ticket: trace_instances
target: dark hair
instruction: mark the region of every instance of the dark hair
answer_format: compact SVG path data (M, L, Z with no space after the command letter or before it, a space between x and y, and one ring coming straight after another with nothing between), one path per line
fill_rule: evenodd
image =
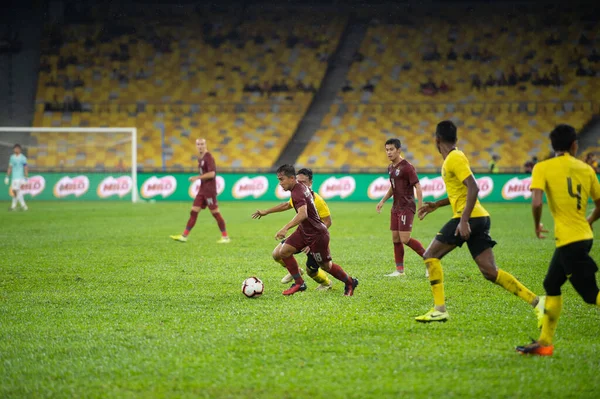
M396 149L400 149L401 147L401 142L399 139L395 138L390 138L392 139L388 139L385 143L385 145L394 145Z
M295 169L293 165L287 164L285 164L280 166L277 170L277 174L282 174L287 177L295 177L296 175Z
M13 149L18 148L22 150L22 149L21 145L17 143L18 144L14 144Z
M550 138L554 151L567 151L572 147L573 142L577 140L577 135L576 131L571 125L562 124L555 127L550 134Z
M296 172L297 175L300 174L304 175L308 177L309 181L312 181L313 179L313 173L311 169L307 168L302 168Z
M439 123L436 128L436 135L440 140L445 142L454 144L457 140L457 129L455 125L452 121L446 120Z

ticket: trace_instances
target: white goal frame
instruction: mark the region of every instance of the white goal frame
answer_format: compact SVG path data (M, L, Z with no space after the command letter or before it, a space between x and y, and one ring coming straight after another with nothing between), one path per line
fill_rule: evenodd
M0 126L0 132L15 133L57 132L72 133L95 133L99 134L108 133L131 133L131 161L132 165L131 170L132 184L133 182L132 193L132 202L138 202L137 173L137 128L133 127L121 128L106 128L98 127L94 128L90 127L62 127L58 128L46 127L5 127Z

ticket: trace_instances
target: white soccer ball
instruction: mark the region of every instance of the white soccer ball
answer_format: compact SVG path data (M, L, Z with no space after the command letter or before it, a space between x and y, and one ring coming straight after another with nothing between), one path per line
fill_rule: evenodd
M254 298L258 297L262 295L264 291L264 285L262 281L256 277L250 277L243 281L242 288L242 292L246 297L250 298Z

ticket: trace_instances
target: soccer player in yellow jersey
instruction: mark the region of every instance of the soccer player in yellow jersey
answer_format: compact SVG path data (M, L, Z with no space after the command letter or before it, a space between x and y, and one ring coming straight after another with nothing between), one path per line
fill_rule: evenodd
M541 324L541 335L537 341L516 348L519 353L546 356L553 355L553 338L562 308L561 286L568 280L586 303L600 306L600 292L594 275L599 269L589 254L593 241L593 232L591 226L600 216L600 185L595 172L591 166L575 158L577 150L577 134L573 127L566 125L559 125L551 132L550 137L555 157L536 164L533 170L530 188L532 192L532 205L535 233L539 239L543 239L545 231L540 221L543 207L543 191L546 195L551 213L554 219L556 248L550 263L548 271L543 283L546 293L543 316ZM595 209L586 220L586 208L590 198L595 202Z
M419 322L447 321L449 317L445 304L442 265L440 260L452 250L466 242L472 256L484 277L523 299L535 309L539 319L543 308L537 306L540 299L511 275L496 266L492 249L496 243L489 235L491 223L489 214L478 201L479 188L470 168L469 162L464 153L456 148L457 136L456 126L450 121L442 121L436 127L436 146L444 159L442 174L446 187L448 198L434 202L427 202L417 211L420 219L442 206L452 205L453 217L438 233L427 249L423 257L429 273L429 278L434 299L434 309L414 319Z
M319 216L328 230L332 223L331 214L327 204L320 195L312 191L313 173L311 169L303 168L297 171L296 177L297 181L307 186L311 191L314 197L314 202ZM306 266L308 274L311 278L319 284L316 289L325 291L332 288L332 283L325 272L320 269L317 262L310 252L310 248L306 247L301 251L307 255ZM293 209L292 198L288 201L266 210L258 210L253 214L253 218L260 218L269 214ZM285 265L279 256L279 250L285 241L285 238L273 251L273 259L284 267ZM293 281L292 275L289 273L281 279L281 284L287 284ZM299 272L303 273L302 268Z

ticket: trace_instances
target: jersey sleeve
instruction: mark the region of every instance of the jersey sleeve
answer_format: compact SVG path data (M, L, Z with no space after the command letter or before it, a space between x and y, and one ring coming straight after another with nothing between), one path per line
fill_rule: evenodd
M27 157L23 155L23 165L26 166L28 162Z
M327 204L326 203L323 199L322 197L315 193L315 205L320 218L322 218L329 217L331 214Z
M294 205L296 210L303 206L307 205L307 203L306 198L305 198L301 189L293 189L291 193L291 199Z
M545 190L545 186L546 186L545 182L544 165L543 163L539 163L534 166L532 173L532 177L530 185L530 190L536 189Z
M591 169L590 174L591 182L590 195L593 201L600 199L600 184L597 177L596 173L592 170Z
M409 183L412 186L417 185L415 184L419 183L419 179L415 168L411 164L408 175Z
M453 173L457 178L461 183L470 176L473 175L472 174L468 160L465 156L460 156L457 154L452 157L448 166L449 172Z

